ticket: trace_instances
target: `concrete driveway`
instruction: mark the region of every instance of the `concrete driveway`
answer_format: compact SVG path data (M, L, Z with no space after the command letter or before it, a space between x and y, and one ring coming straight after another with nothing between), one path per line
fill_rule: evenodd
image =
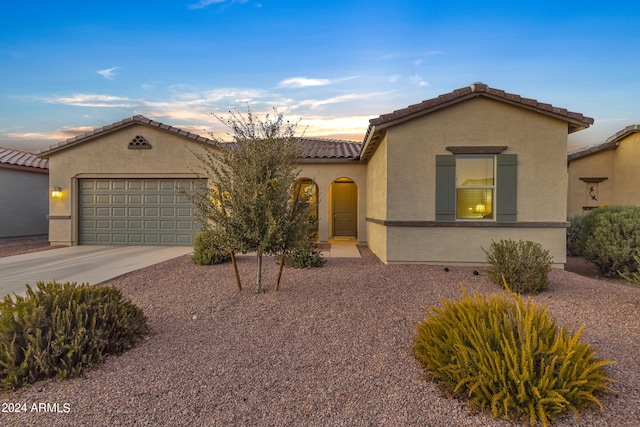
M135 270L187 254L192 253L192 247L125 246L72 246L0 258L0 296L3 297L10 293L24 294L26 284L34 285L39 281L71 282L97 284Z

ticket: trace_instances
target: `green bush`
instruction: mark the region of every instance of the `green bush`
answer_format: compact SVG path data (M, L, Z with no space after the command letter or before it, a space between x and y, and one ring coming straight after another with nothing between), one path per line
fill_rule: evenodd
M285 265L288 267L298 268L315 267L321 267L326 261L322 256L321 251L318 250L315 242L309 240L302 243L295 248L289 251L284 255Z
M630 284L640 287L640 271L636 270L626 274L619 271L620 276L624 279ZM640 266L640 248L636 248L632 256L637 266Z
M567 230L567 238L566 243L567 255L576 256L582 256L584 251L585 237L584 229L585 223L585 214L578 214L569 219L570 226Z
M487 273L495 283L503 285L503 275L511 290L518 293L527 293L536 294L546 289L548 285L548 275L551 270L552 260L548 250L542 248L541 244L528 241L519 240L518 242L509 239L498 242L492 242L489 251L484 250L489 266Z
M123 297L119 289L112 287L100 286L38 282L36 291L27 285L26 297L7 295L0 304L0 390L14 389L26 384L52 377L64 378L78 375L85 368L100 363L108 354L118 354L130 348L144 335L148 333L147 321L143 311Z
M230 250L226 247L223 236L215 229L211 229L202 232L196 235L194 239L194 252L191 258L197 265L207 265L220 264L231 260Z
M601 273L607 276L615 276L621 274L628 274L638 270L638 265L633 256L635 250L640 247L640 207L632 206L609 206L589 211L584 220L584 249L583 256L595 265Z
M493 417L525 418L534 426L539 420L545 426L556 417L571 410L579 417L578 410L594 404L602 406L597 396L606 390L612 381L606 374L604 366L614 362L597 359L589 344L581 341L582 328L571 334L564 326L558 329L556 320L552 320L545 308L537 306L529 297L526 301L515 293L470 296L463 288L464 296L460 301L443 301L444 307L427 310L425 318L416 325L417 334L414 338L413 353L422 365L440 385L457 396L470 398L471 404L484 410L491 410Z
M284 258L285 266L294 268L321 267L326 261L322 256L321 252L317 248L318 232L317 234L318 219L314 216L308 216L305 221L300 224L303 230L302 232L293 234L301 234L303 237L289 243L290 248L282 255L278 255L277 259L280 261L284 255Z

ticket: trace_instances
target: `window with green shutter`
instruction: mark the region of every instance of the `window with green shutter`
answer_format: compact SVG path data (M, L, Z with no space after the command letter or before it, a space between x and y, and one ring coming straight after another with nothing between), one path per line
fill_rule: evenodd
M436 155L436 221L478 220L516 221L517 216L517 154L499 154L495 155Z

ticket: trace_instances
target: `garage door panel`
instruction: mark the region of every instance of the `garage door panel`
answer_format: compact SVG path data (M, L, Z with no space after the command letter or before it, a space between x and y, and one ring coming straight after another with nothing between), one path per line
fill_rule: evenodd
M127 212L128 217L142 217L143 215L142 216L143 211L142 208L136 207L134 208L128 208L128 214Z
M119 221L112 221L112 228L115 230L127 229L127 221L121 220Z
M193 245L193 237L199 230L194 219L194 210L187 197L181 195L176 191L178 187L191 189L196 188L195 181L166 179L88 179L79 181L79 211L80 215L79 226L80 244L141 245Z
M145 220L144 223L144 228L147 230L159 230L159 221Z
M162 220L164 221L160 221L160 227L162 231L173 230L177 229L175 221L166 221Z

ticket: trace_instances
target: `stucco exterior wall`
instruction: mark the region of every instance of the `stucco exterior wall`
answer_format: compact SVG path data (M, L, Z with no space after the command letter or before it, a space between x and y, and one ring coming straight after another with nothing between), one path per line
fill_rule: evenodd
M613 204L622 205L640 205L640 133L635 133L631 134L621 141L619 146L614 152L614 160L613 164L614 178L614 200Z
M49 200L49 239L52 244L63 245L74 245L78 243L78 179L85 178L193 178L202 172L200 164L192 152L202 150L202 146L194 141L157 129L137 124L49 155L50 187L56 185L62 187L62 198ZM142 135L151 145L152 149L128 149L128 143L138 135Z
M436 155L453 155L444 147L451 146L508 146L503 154L517 154L517 222L539 223L534 227L513 228L495 227L441 227L436 224L415 227L387 227L386 237L380 237L380 247L386 247L386 256L382 258L381 251L375 253L385 262L450 262L479 263L486 260L480 246L488 247L492 238L500 240L500 236L541 242L545 248L552 250L558 266L565 262L565 230L562 225L566 220L568 179L566 161L567 139L567 123L533 111L485 98L475 98L386 129L386 179L387 192L386 215L374 218L379 221L435 221ZM369 162L369 176L375 176L382 163ZM370 246L378 247L376 241L370 231ZM557 223L547 229L542 223Z
M78 180L84 178L194 178L203 173L202 166L194 153L203 153L205 148L200 144L190 139L152 127L136 124L53 154L49 158L50 171L50 185L62 186L63 198L49 200L49 238L52 244L65 245L78 245ZM318 161L318 163L304 163L300 165L300 176L314 180L318 186L319 194L319 239L325 243L331 236L332 219L330 193L331 182L339 178L350 178L358 187L358 240L366 244L366 165L353 162L331 163ZM151 145L152 149L129 149L128 144L136 135L142 135Z
M46 235L48 231L48 223L47 219L49 191L48 182L48 173L35 172L19 169L0 167L0 238L39 235Z
M542 247L549 250L556 268L563 268L566 258L566 249L565 242L566 230L562 228L485 228L447 227L389 227L388 252L386 263L423 263L441 265L477 265L486 264L486 255L482 249L489 249L493 240L497 242L502 239L527 240L540 243Z
M579 158L570 162L568 167L569 173L568 198L568 218L580 214L585 213L585 208L600 206L606 204L616 204L615 197L615 184L617 180L615 174L614 162L617 154L615 150L606 150L584 157ZM608 178L600 183L588 183L579 178ZM597 200L593 200L588 193L592 187L597 191Z
M366 165L354 162L338 162L334 163L322 162L312 163L310 162L300 163L300 177L313 179L318 186L319 200L318 215L319 213L319 240L326 243L332 236L333 219L331 201L331 184L336 180L340 178L347 178L352 180L356 184L358 191L358 204L357 208L358 222L357 238L359 243L367 244L367 231L365 218L366 214L367 200L367 178Z
M388 219L409 220L435 220L435 155L440 154L452 154L444 148L450 146L508 146L503 154L518 154L518 192L517 206L518 221L564 221L566 217L566 189L567 184L566 151L567 124L563 121L493 100L481 98L467 101L391 128L387 131L388 147Z
M569 164L569 216L584 213L586 207L592 207L606 205L633 205L640 206L640 169L638 165L640 158L640 133L636 132L630 134L620 141L617 148L607 149L573 160ZM608 178L598 183L586 183L579 178ZM597 200L593 200L588 194L592 186L597 191Z
M387 174L388 161L387 156L387 139L385 135L369 160L367 167L367 217L376 218L387 218L387 199L388 195ZM387 256L386 227L371 222L367 222L367 229L368 245L371 251L382 260L385 260Z

